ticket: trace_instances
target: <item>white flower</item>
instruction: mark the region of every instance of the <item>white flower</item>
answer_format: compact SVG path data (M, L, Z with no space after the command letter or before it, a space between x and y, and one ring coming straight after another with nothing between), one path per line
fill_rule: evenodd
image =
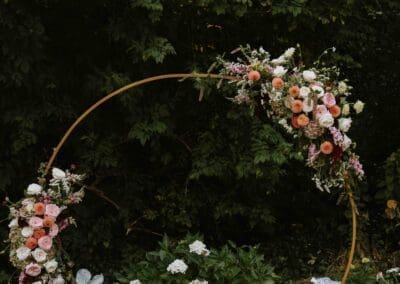
M24 260L30 256L31 254L31 250L28 248L24 246L20 247L16 250L17 259L18 258L20 260Z
M209 255L209 251L210 250L206 249L206 245L202 242L198 240L197 240L190 244L189 246L189 250L191 253L195 253L199 255L203 255L207 256Z
M208 281L204 280L205 281L201 281L197 279L194 280L188 283L191 284L208 284Z
M27 194L30 195L39 195L42 191L42 186L38 185L40 184L33 183L29 185L27 189Z
M321 86L315 85L314 84L311 88L313 91L317 93L317 97L320 98L324 96L324 90Z
M40 248L35 249L32 253L31 253L34 259L38 262L43 262L45 261L47 257L47 253L42 249Z
M281 77L286 74L287 70L288 69L286 69L282 66L277 66L273 71L273 75L277 77Z
M292 48L288 48L284 53L284 57L286 58L288 58L292 57L295 51L295 48L291 47Z
M300 95L298 95L302 98L307 98L309 94L311 91L309 87L306 87L304 86L300 88Z
M379 280L385 280L382 272L378 272L376 276L376 281L379 282Z
M128 283L131 284L142 284L140 280L136 279L137 280L132 280Z
M307 113L311 112L313 110L314 106L314 101L310 98L308 98L303 101L303 111Z
M66 177L66 173L60 169L55 167L52 170L52 175L54 179L62 179Z
M15 217L19 216L18 215L18 211L19 210L15 209L15 207L10 207L10 216Z
M350 106L349 104L345 104L342 109L342 115L346 116L350 114Z
M26 227L23 227L21 231L21 235L26 238L28 238L32 236L33 234L33 228L29 226L24 226Z
M350 147L352 143L352 141L345 133L343 136L343 142L342 147L344 151Z
M324 112L319 118L318 121L320 125L320 126L328 128L332 126L334 123L334 119L332 115L328 112Z
M338 84L338 89L339 93L344 94L347 90L347 85L344 81L340 81Z
M363 110L365 104L362 101L358 100L353 106L353 107L357 114L361 113Z
M85 269L79 269L76 275L76 284L100 284L104 283L104 277L102 274L96 275L95 275L92 280L92 275L89 270Z
M34 281L36 282L32 282L32 284L43 284L43 282L41 281Z
M310 281L312 282L310 283L317 284L340 284L340 282L331 280L331 279L327 277L319 278L315 278L313 277Z
M314 81L316 79L316 75L315 72L314 72L310 70L306 70L302 73L304 80L305 80L309 82Z
M50 280L52 281L48 283L55 284L65 284L65 281L61 275L58 275L57 278Z
M183 273L184 274L188 268L188 267L183 260L179 259L177 259L168 265L167 270L169 272L173 274L179 273Z
M271 63L276 65L285 63L286 61L285 57L283 55L275 59L271 60Z
M400 272L400 267L394 267L396 268L392 268L386 271L386 273L389 273L387 274L391 273L395 273Z
M20 226L18 224L18 218L15 218L11 220L8 226L10 228L16 227Z
M350 118L341 118L338 120L339 128L339 129L343 131L343 132L347 132L350 128L351 127L352 119Z
M48 273L52 273L56 270L58 266L58 262L54 259L50 260L43 264L45 268Z

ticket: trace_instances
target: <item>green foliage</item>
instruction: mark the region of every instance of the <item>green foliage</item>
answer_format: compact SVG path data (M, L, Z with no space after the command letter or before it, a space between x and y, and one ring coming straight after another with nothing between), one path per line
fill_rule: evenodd
M189 234L185 239L175 242L164 236L163 240L159 243L160 248L158 250L146 253L144 259L137 263L129 263L122 273L116 273L116 279L122 283L129 283L129 280L138 279L143 283L187 283L195 279L206 280L210 283L268 283L272 284L277 277L273 271L272 267L266 263L263 256L259 254L257 247L237 247L234 243L230 242L219 250L211 249L210 256L200 255L189 251L189 245L195 241L200 239L198 235L191 236ZM167 272L167 266L176 259L182 259L188 266L188 270L183 274L180 273L174 274Z

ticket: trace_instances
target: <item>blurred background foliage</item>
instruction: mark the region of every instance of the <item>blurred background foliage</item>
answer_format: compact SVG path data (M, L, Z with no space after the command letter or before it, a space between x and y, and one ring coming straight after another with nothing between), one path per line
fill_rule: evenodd
M262 46L276 57L289 46L301 45L304 62L311 63L324 49L334 46L338 49L328 62L338 65L354 87L354 97L367 103L365 111L354 123L350 134L356 142L368 177L359 189L360 231L358 255L371 257L379 269L399 262L399 219L386 215L387 199L400 200L400 126L400 95L400 56L400 2L395 0L347 0L329 1L307 0L90 0L86 1L32 0L0 0L0 195L15 200L20 198L26 185L34 181L39 164L47 159L64 131L82 111L105 94L130 82L153 75L176 72L206 71L217 55L229 52L241 44L250 43L253 47ZM127 93L102 106L79 127L62 150L56 163L60 168L76 167L78 172L89 173L89 190L85 202L73 209L80 229L67 232L63 243L77 266L111 275L122 266L142 258L145 251L154 249L164 233L173 238L181 238L189 232L203 234L207 243L217 248L230 239L239 244L260 244L259 250L284 278L299 278L340 270L349 242L349 225L347 204L336 205L337 196L319 192L313 185L292 141L278 128L263 117L251 116L247 108L233 105L223 97L233 89L208 88L204 98L200 103L198 85L188 80L182 82L159 82ZM7 261L7 255L0 255L0 278L5 279L14 272ZM7 238L7 223L1 223L0 239ZM7 210L4 206L0 210L0 220L6 218Z

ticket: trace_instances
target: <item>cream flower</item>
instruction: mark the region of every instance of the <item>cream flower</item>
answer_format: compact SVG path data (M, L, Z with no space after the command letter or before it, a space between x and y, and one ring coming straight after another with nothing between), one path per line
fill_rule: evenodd
M314 106L314 101L310 98L308 98L303 101L303 111L307 113L311 112L313 110Z
M300 88L300 92L299 96L302 98L307 98L309 95L311 91L312 90L308 87L307 87L304 86Z
M344 81L340 81L338 84L338 90L340 94L342 94L346 93L347 89L347 85Z
M287 70L288 69L286 69L282 66L277 66L273 71L273 75L277 77L281 77L286 74Z
M350 128L351 127L352 119L350 118L341 118L338 120L339 128L339 129L343 131L343 132L347 132Z
M350 114L350 106L349 104L345 104L342 109L342 115L346 116Z
M31 250L28 248L24 246L20 247L16 250L16 255L19 260L24 260L28 258L31 254Z
M24 226L26 227L23 227L21 231L21 235L26 238L31 237L33 234L33 228L29 226Z
M171 273L171 274L182 273L184 274L188 268L188 267L184 261L180 259L177 259L168 265L167 270L167 271Z
M271 60L271 63L275 65L282 64L286 62L286 60L284 56L281 56L275 59Z
M31 253L34 259L38 262L44 262L47 258L47 254L43 249L39 248L36 249Z
M314 84L311 88L313 91L317 93L317 97L320 98L324 96L324 90L321 86L315 85Z
M305 72L304 70L302 74L304 79L304 80L310 82L315 80L316 79L316 75L314 71L309 70L305 70Z
M10 228L16 227L20 226L18 224L18 218L15 218L11 220L8 226Z
M334 119L332 115L328 112L326 112L320 116L318 120L320 126L327 128L331 127L334 123Z
M344 151L348 149L351 145L352 144L352 140L346 135L344 133L343 138L343 142L342 147Z
M56 270L58 266L58 262L54 259L48 261L43 265L48 273L52 273Z
M363 110L365 104L362 101L358 100L353 106L353 107L357 114L361 113Z
M199 255L203 255L207 256L209 255L209 251L210 250L206 249L206 245L202 242L198 240L197 240L190 244L189 246L189 250L191 253L195 253Z
M27 189L27 194L30 195L37 195L41 194L42 190L42 186L38 185L40 184L33 183L29 185Z
M52 174L53 178L57 180L58 179L62 179L66 177L66 173L60 169L55 167L52 170Z
M50 280L49 284L65 284L65 281L61 275L58 275L57 278Z
M288 48L284 53L284 57L287 58L291 58L293 55L295 51L295 48L291 47L292 48Z

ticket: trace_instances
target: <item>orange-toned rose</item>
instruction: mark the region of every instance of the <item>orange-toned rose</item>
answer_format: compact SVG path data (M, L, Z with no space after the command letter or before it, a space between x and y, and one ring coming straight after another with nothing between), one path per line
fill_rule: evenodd
M36 229L38 230L34 230L33 237L37 239L39 239L44 236L46 235L46 233L44 229Z
M27 239L25 243L25 246L29 248L30 249L34 249L37 245L37 239L36 239L32 237L31 237Z
M337 105L335 105L329 108L329 112L331 113L334 118L335 118L339 117L341 113L341 108Z
M310 120L309 119L305 114L302 114L298 116L297 119L297 123L298 123L300 127L304 127L308 125Z
M294 85L290 87L288 91L291 96L293 97L297 97L300 93L300 88L296 85Z
M47 216L43 219L43 227L49 227L49 228L55 223L55 219L53 217Z
M253 70L249 72L248 75L248 79L254 81L258 81L261 77L260 73L257 71Z
M272 82L272 86L276 89L281 89L283 87L284 83L284 82L281 78L277 77L273 79Z
M387 207L391 209L396 209L397 207L397 201L392 199L391 199L387 201Z
M320 148L321 152L327 155L331 154L333 151L333 146L331 142L327 141L323 142L320 146Z
M300 100L293 100L291 104L291 109L293 113L298 113L302 112L303 106L303 102Z
M297 116L293 116L291 120L291 122L292 126L296 128L300 128L300 126L297 119L299 118Z
M34 204L34 208L35 214L40 216L44 214L45 213L45 209L46 207L44 203L40 202Z

